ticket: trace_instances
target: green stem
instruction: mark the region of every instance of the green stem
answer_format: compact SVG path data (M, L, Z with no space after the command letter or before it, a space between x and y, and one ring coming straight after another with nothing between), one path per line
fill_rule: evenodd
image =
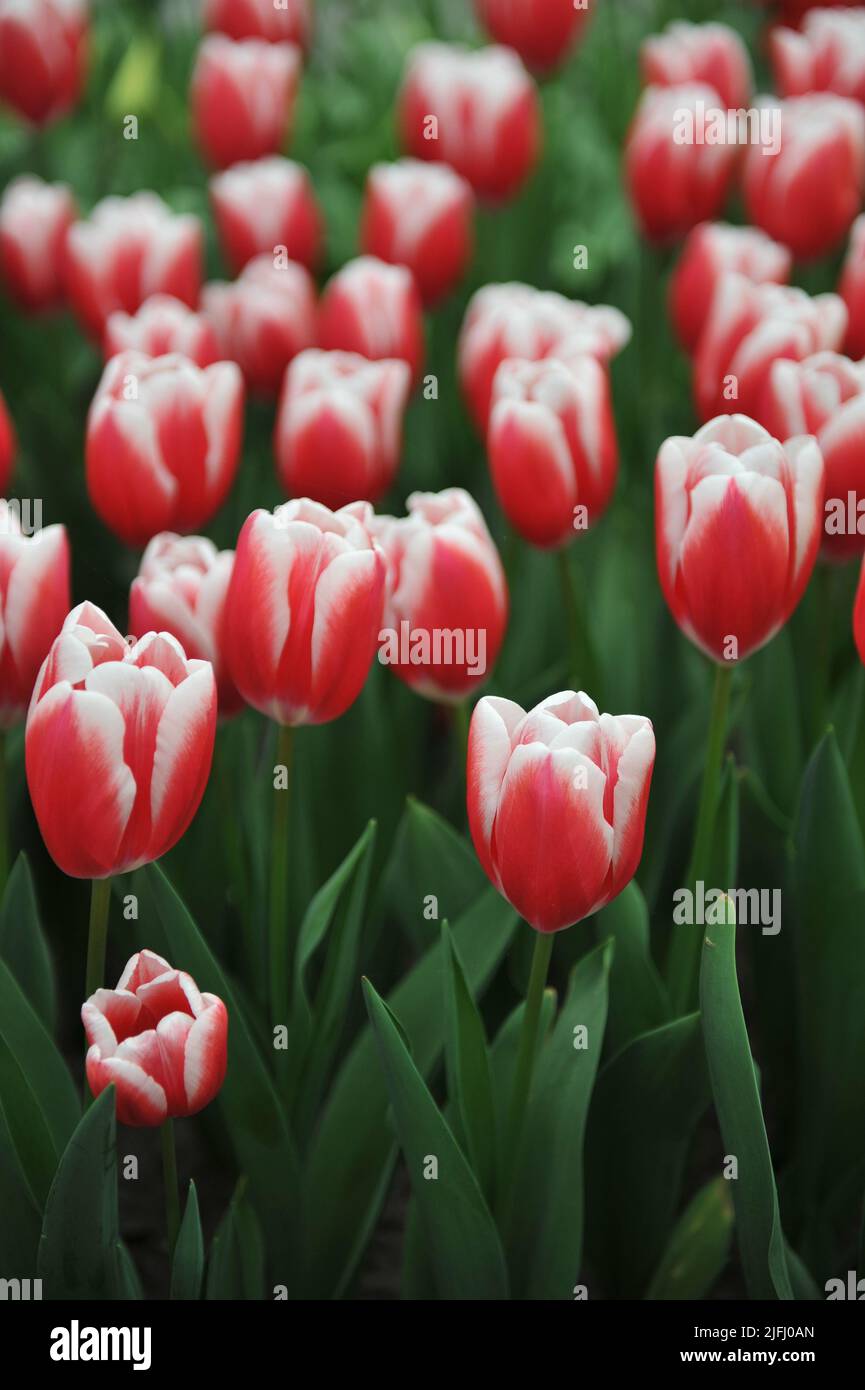
M602 701L598 668L590 633L583 596L573 569L569 545L557 551L557 557L569 643L569 679L574 690L582 689L601 705Z
M460 757L464 770L468 752L468 744L471 713L467 697L453 705L452 710L453 725L458 739Z
M166 1223L169 1257L169 1265L173 1262L174 1253L180 1226L180 1202L173 1120L169 1117L161 1125L161 1135Z
M538 1027L554 937L552 933L536 933L518 1051L513 1078L505 1135L502 1169L504 1179L501 1193L503 1217L507 1217L514 1184L525 1115L530 1094L537 1044Z
M283 765L287 768L287 785L285 790L274 788L271 858L269 954L272 1022L274 1026L287 1022L289 990L289 934L287 892L288 884L288 848L293 742L293 729L289 726L279 726L277 739L276 766Z
M109 911L111 893L111 878L92 879L86 973L85 997L88 998L104 985L105 965Z
M0 731L0 899L1 901L7 883L9 866L8 820L6 767L7 763L6 735L4 731Z

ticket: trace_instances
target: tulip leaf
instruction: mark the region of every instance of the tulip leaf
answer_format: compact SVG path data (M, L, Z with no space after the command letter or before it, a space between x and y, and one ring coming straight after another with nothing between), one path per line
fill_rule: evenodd
M80 1117L80 1105L68 1070L48 1033L5 962L0 959L0 1036L23 1074L42 1114L56 1154L62 1153Z
M214 1237L208 1264L206 1296L208 1300L262 1300L264 1296L264 1249L261 1232L255 1212L245 1194L246 1182L242 1177Z
M53 1142L42 1109L16 1059L0 1034L0 1105L26 1181L36 1205L43 1210L59 1156Z
M733 1208L729 1182L721 1176L709 1182L696 1194L674 1227L664 1254L646 1293L646 1299L662 1301L703 1299L710 1293L729 1259L733 1226Z
M368 981L364 981L364 992L397 1129L424 1232L438 1298L462 1300L501 1299L507 1297L507 1276L499 1234L476 1178L451 1131L410 1056L382 1000Z
M178 1234L172 1265L170 1292L171 1300L192 1301L201 1299L204 1270L204 1246L195 1181L190 1181L186 1205Z
M444 980L445 1056L448 1082L448 1096L459 1117L461 1134L465 1137L466 1153L483 1192L489 1196L493 1190L496 1149L496 1118L493 1099L485 1029L469 989L448 925L444 923L442 929L443 946L446 965Z
M22 853L18 857L7 882L0 910L0 956L7 964L48 1032L53 1034L56 1016L56 990L50 956L42 930L34 886L27 856Z
M615 943L610 975L610 991L607 1030L607 1045L613 1054L638 1035L664 1023L669 1017L670 1008L664 985L651 954L648 911L640 887L633 881L594 918L598 941L611 938Z
M0 1105L0 1209L2 1216L0 1223L0 1267L12 1278L11 1271L16 1271L16 1277L24 1278L34 1277L36 1270L36 1260L41 1224L41 1215L22 1171L17 1152L2 1109Z
M503 1134L509 1107L514 1073L525 1009L525 1002L521 1001L503 1022L490 1050L490 1067L493 1096L498 1130ZM544 990L538 1027L538 1050L542 1047L550 1031L556 1014L557 1002L556 991L549 987Z
M769 644L750 658L747 665L750 685L746 707L749 732L748 759L759 771L761 780L774 804L787 814L793 812L802 771L803 745L797 681L798 675L790 632L783 626Z
M376 906L379 914L389 910L396 916L415 945L424 950L434 942L437 920L455 921L478 897L485 888L487 881L469 842L437 813L414 798L409 796L384 872ZM436 920L427 921L423 914L426 896L434 891L437 899Z

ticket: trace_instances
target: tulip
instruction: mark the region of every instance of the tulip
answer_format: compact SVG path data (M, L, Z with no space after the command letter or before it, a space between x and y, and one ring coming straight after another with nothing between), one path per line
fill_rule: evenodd
M256 256L267 251L271 256L278 252L313 270L319 259L322 235L321 218L307 171L300 165L279 156L272 156L249 162L240 163L210 178L209 191L223 254L235 276Z
M301 65L301 52L294 43L271 43L255 38L234 41L219 33L205 37L199 48L190 85L190 106L198 143L205 158L212 165L219 168L277 153L289 135Z
M85 77L88 24L86 0L0 0L0 102L5 102L22 117L36 125L43 125L63 115L77 102Z
M287 369L279 405L274 442L279 480L289 495L307 496L333 509L357 499L377 500L391 485L399 463L403 416L411 384L409 365L398 359L369 360L356 354L310 349L298 355Z
M64 299L63 268L64 247L68 229L76 217L75 201L68 185L60 183L49 184L31 175L22 175L8 185L0 203L0 271L10 298L27 313L56 308Z
M467 180L479 197L498 203L514 196L530 174L538 159L541 140L541 115L536 88L514 50L494 45L471 51L454 44L429 42L417 45L410 54L398 102L398 116L403 149L415 158L447 163Z
M101 341L107 318L116 309L132 314L153 294L169 294L193 308L197 305L201 280L202 228L196 216L174 214L155 193L144 191L125 198L110 196L98 203L87 220L72 224L66 236L64 273L68 296L85 329Z
M852 227L850 241L842 270L838 291L846 306L848 313L847 327L843 345L846 353L857 360L865 355L865 215L857 218Z
M475 0L475 7L480 21L496 42L515 50L527 66L542 72L548 72L564 61L578 40L583 25L588 16L588 7L575 4L573 0Z
M224 1002L213 994L201 993L191 975L176 969L156 953L143 949L129 960L115 989L99 988L82 1006L81 1015L88 1043L86 1070L88 1084L95 1098L110 1084L115 1085L117 1117L121 1123L141 1127L159 1126L167 1119L194 1115L213 1100L221 1088L226 1074L228 1015Z
M549 356L566 357L588 353L606 362L628 343L632 331L629 321L619 309L607 306L590 306L525 284L488 284L475 293L469 304L459 338L458 371L461 387L478 428L486 436L495 373L502 361L513 356L536 362Z
M841 96L821 93L792 98L780 103L780 146L777 153L768 157L757 143L747 147L743 171L743 191L749 219L775 239L788 245L796 258L813 258L832 250L844 236L860 208L865 192L865 114L859 104Z
M724 23L693 23L676 19L662 33L650 36L641 44L640 57L643 78L646 84L663 87L674 87L692 83L708 84L717 92L722 108L735 110L749 106L753 91L753 75L748 51L739 35Z
M497 658L504 635L508 610L507 585L499 556L478 505L464 489L451 488L439 493L414 493L409 496L405 518L379 517L371 519L372 531L387 555L388 589L378 659L418 693L434 700L461 702L485 681Z
M17 445L15 431L2 392L0 392L0 491L6 490L12 474Z
M205 0L203 22L206 30L220 32L235 40L258 38L275 43L285 41L308 48L312 24L311 0L246 0Z
M412 271L425 304L430 306L451 291L462 277L472 254L474 201L470 185L447 165L404 159L392 164L376 164L368 174L360 238L362 251L383 261L405 265Z
M549 358L536 362L507 358L499 367L494 380L488 439L488 452L493 483L503 511L517 531L532 544L545 548L558 547L573 539L577 531L595 522L606 508L614 490L618 468L618 452L606 368L591 355L564 360Z
M738 274L728 272L719 282L694 360L694 393L700 418L705 421L718 414L739 412L759 420L765 384L773 361L783 356L799 361L821 350L839 350L846 327L846 311L842 299L830 293L811 298L801 290L767 283L758 285Z
M363 256L348 263L330 279L321 298L318 329L319 345L323 348L355 352L374 360L399 358L409 363L415 383L420 379L424 356L424 329L420 297L411 273L402 265L389 265L373 257Z
M221 352L239 365L251 391L265 395L274 395L278 390L286 367L296 354L314 344L316 333L316 299L314 282L305 267L288 260L276 265L271 254L254 257L235 282L211 282L202 291L202 307L213 325Z
M193 531L211 518L226 497L238 466L243 424L243 385L239 369L231 362L219 362L203 369L176 354L151 359L138 352L124 352L112 358L106 365L88 414L85 451L86 477L91 503L104 522L127 544L140 547L161 530Z
M702 223L689 233L670 283L670 310L677 333L684 348L690 353L695 352L710 311L718 283L726 273L735 272L756 284L770 282L783 284L788 281L792 264L792 256L788 249L754 228L733 226L723 223Z
M201 367L209 366L220 358L220 351L213 325L202 315L195 312L173 296L160 294L149 297L133 316L117 309L108 316L104 339L104 356L108 358L124 351L135 351L149 357L158 357L173 353L180 354Z
M840 8L807 13L800 31L778 25L769 32L769 50L776 84L782 96L789 97L820 91L832 92L865 103L865 14L860 8L845 14Z
M180 643L189 658L211 662L217 687L219 714L224 717L233 716L244 704L228 674L224 653L224 607L235 555L229 550L219 552L208 538L200 536L180 536L167 531L156 536L146 546L138 573L130 588L129 623L131 632L138 636L153 630L170 632Z
M53 525L29 535L23 533L17 507L5 501L0 501L0 730L8 729L25 718L37 674L69 610L69 548L65 526Z

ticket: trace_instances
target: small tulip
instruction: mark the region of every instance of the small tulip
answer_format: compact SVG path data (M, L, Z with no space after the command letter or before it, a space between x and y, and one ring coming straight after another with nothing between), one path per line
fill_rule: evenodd
M57 308L64 300L63 264L66 234L76 215L76 205L69 186L61 183L50 184L30 175L23 175L9 183L0 203L0 272L10 298L27 313Z
M312 24L311 0L204 0L203 24L207 30L222 33L235 40L257 38L273 42L289 42L308 48Z
M769 51L777 88L785 98L815 92L831 92L865 103L865 13L860 7L847 13L835 7L824 11L816 10L805 15L801 31L777 25L769 32Z
M642 74L646 85L673 87L691 83L707 84L715 89L724 110L748 107L753 93L753 74L747 49L738 34L726 24L713 22L699 24L676 19L662 33L650 36L641 44L640 55Z
M194 1115L215 1098L224 1082L227 1063L228 1014L224 1002L213 994L201 993L190 975L171 967L167 961L150 950L141 950L129 960L115 990L100 988L82 1005L81 1016L87 1038L86 1075L94 1098L110 1084L115 1085L117 1118L121 1123L138 1127L158 1126L168 1119Z
M447 165L427 163L412 159L404 159L392 164L376 164L368 173L360 239L363 252L387 262L405 265L412 271L425 304L430 306L451 291L462 277L472 254L474 197L467 182Z
M173 296L160 294L152 296L132 315L117 309L107 319L104 341L104 354L107 359L118 353L133 350L149 357L158 357L173 353L182 355L201 367L209 366L220 358L220 351L213 326L203 315L195 312Z
M28 714L25 738L26 771L31 800L47 849L63 873L80 878L103 878L128 871L157 859L178 842L198 809L211 767L218 698L211 664L188 659L172 634L150 632L131 646L98 607L86 602L69 613L39 672Z
M270 43L254 38L236 41L219 34L211 34L203 39L198 51L190 87L190 107L199 147L208 162L218 168L278 153L290 133L301 66L301 52L294 43Z
M788 281L792 265L792 256L789 250L754 228L707 222L696 227L689 233L670 282L670 305L672 318L682 345L690 354L695 351L710 311L718 283L725 274L734 271L756 284L770 282L783 284Z
M286 372L280 400L274 440L279 480L288 495L307 496L334 510L360 498L375 502L391 485L399 463L403 416L412 380L408 365L398 358L372 361L353 353L312 349L299 353Z
M319 259L322 235L322 222L308 173L302 166L279 156L269 156L258 160L238 164L210 178L209 191L223 254L233 274L239 274L249 261L264 252L273 256L279 252L309 269L314 269Z
M655 478L657 567L665 599L682 632L716 662L723 664L743 659L769 641L795 610L810 577L821 539L824 466L816 441L808 435L780 443L755 421L742 415L723 415L703 426L693 438L673 437L664 442L658 455Z
M16 433L2 393L0 391L0 492L5 492L12 474L17 446Z
M415 383L420 379L425 352L422 308L417 287L410 272L404 266L387 264L371 256L363 256L350 262L334 275L325 288L320 305L318 333L320 347L359 353L373 360L399 358L409 363Z
M0 728L6 729L24 719L39 670L68 612L70 599L69 548L66 531L62 525L52 525L31 535L23 534L17 510L6 501L0 501Z
M214 327L221 354L239 365L250 390L263 395L276 395L286 367L299 352L313 345L316 335L316 296L314 282L305 267L291 261L275 264L271 254L262 254L249 262L235 282L212 282L203 288L201 306Z
M574 0L474 0L479 20L495 41L516 51L528 67L544 73L552 70L565 60L577 41L589 12L587 5L575 4Z
M844 262L837 292L844 301L848 312L847 328L843 346L846 353L856 360L865 356L865 215L857 218L852 227L849 246Z
M21 116L35 125L44 125L67 113L78 101L85 77L88 34L88 18L85 0L0 0L0 102L6 103Z

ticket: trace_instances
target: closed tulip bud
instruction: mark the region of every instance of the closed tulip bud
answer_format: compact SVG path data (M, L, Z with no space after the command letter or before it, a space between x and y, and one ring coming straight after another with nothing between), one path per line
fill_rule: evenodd
M648 797L655 756L655 739L651 721L641 716L600 714L594 702L582 692L566 691L549 697L528 712L511 700L485 696L475 707L470 728L467 767L467 800L470 831L481 865L496 888L535 930L553 933L580 921L602 908L626 887L638 867L642 851Z
M338 717L358 698L376 651L385 595L385 559L363 522L351 508L334 512L304 497L285 503L274 512L254 511L241 529L226 605L225 632L229 670L238 689L249 704L282 725L322 724Z
M27 717L25 740L26 773L31 800L47 849L63 873L80 878L102 878L126 872L159 858L178 842L198 809L211 767L218 699L212 667L206 661L188 660L175 636L152 631L130 645L98 607L84 602L68 615L39 672Z
M294 43L270 43L254 38L236 41L213 33L204 39L199 48L190 85L191 114L199 146L208 163L218 168L278 153L290 133L301 66L301 52Z
M373 257L364 256L347 263L328 282L321 299L318 328L319 345L323 348L355 352L374 360L397 357L408 363L415 383L420 379L425 353L423 315L418 289L410 272L404 266L387 264Z
M767 156L757 143L747 147L743 171L743 191L749 219L775 239L788 245L796 258L813 258L832 250L844 236L860 208L865 192L865 113L857 102L830 94L813 94L786 100L779 105L780 146L776 154Z
M43 125L62 116L77 103L84 81L87 55L88 19L85 0L0 0L0 99L32 124Z
M425 304L431 305L452 290L464 274L472 254L474 200L469 184L448 166L404 159L392 164L374 165L368 174L360 237L362 251L387 262L405 265L412 271Z
M514 196L532 172L539 156L541 140L541 113L535 85L514 50L494 45L472 51L453 44L429 42L417 45L410 54L398 102L398 116L403 149L417 159L447 163L468 181L478 196L498 203Z
M759 420L769 368L778 357L802 360L820 350L839 350L846 326L846 311L842 300L833 293L811 297L799 289L767 283L759 285L737 273L727 273L720 279L694 360L694 393L699 415L705 421L720 413L742 413Z
M753 75L748 51L739 35L724 23L693 23L676 19L660 34L648 36L641 45L640 56L643 79L647 85L673 87L691 83L707 84L715 89L725 110L747 107L753 94Z
M15 431L2 392L0 392L0 491L5 491L12 475L17 445Z
M322 222L308 173L302 166L280 156L270 156L254 161L241 163L210 178L209 191L223 254L233 274L238 274L250 260L263 253L280 254L313 270L319 259L322 236Z
M695 351L710 311L717 285L726 273L736 272L756 284L769 282L782 284L788 281L792 265L792 256L789 250L755 228L734 226L723 223L702 223L689 233L670 282L670 308L676 331L683 346L690 354Z
M462 390L480 432L486 436L495 373L506 357L537 361L551 356L562 357L590 354L605 363L627 344L631 335L631 323L619 309L603 305L592 306L523 284L490 284L477 291L469 303L458 342L458 373Z
M118 310L134 314L146 299L157 293L169 294L193 308L197 305L200 290L203 240L200 220L189 214L174 214L156 193L144 191L125 198L109 196L96 205L88 219L71 225L65 241L65 281L70 302L85 328L101 341L108 315Z
M589 12L587 4L582 6L571 0L474 0L479 20L495 41L516 51L526 65L541 72L548 72L564 61L577 41Z
M81 1015L88 1043L85 1073L94 1098L110 1084L115 1085L117 1118L121 1123L138 1127L159 1126L168 1119L194 1115L213 1100L221 1088L226 1074L228 1015L224 1002L213 994L201 993L191 975L171 967L167 961L149 950L141 950L129 960L115 990L100 987L82 1006Z
M0 271L8 296L25 312L38 312L58 307L64 300L63 265L66 234L76 215L76 205L69 186L61 183L50 184L30 175L23 175L9 184L0 202Z
M536 363L506 358L495 375L487 446L493 483L504 513L521 536L541 548L560 547L601 516L614 491L618 468L618 452L606 368L590 355L566 360L546 359Z
M703 426L693 438L675 437L664 442L657 457L655 481L656 553L661 586L668 605L681 630L713 660L722 664L741 660L768 642L795 610L810 577L821 539L824 469L820 451L812 436L777 441L759 424L743 415L723 415Z
M0 501L0 728L6 729L24 719L39 670L68 612L70 599L69 548L65 527L52 525L31 535L23 534L17 508L5 501Z
M311 0L205 0L203 22L207 30L220 32L235 40L250 38L259 38L273 43L284 41L294 43L304 48L308 47L312 25Z
M838 291L846 306L848 313L847 326L843 345L846 353L857 360L865 355L865 215L857 218L853 225L849 245L842 270Z
M203 369L177 354L150 359L138 352L124 352L112 358L106 365L88 414L85 450L86 480L91 502L102 520L127 544L140 547L162 530L192 531L209 521L226 497L237 471L243 428L243 382L237 366L230 362L219 362Z
M233 716L244 704L228 674L224 653L224 617L225 601L234 563L234 554L231 550L219 551L208 538L200 536L181 536L168 532L155 536L144 551L139 571L130 588L129 625L132 633L137 636L153 630L170 632L176 637L189 658L210 661L217 685L219 714L224 717Z
M769 32L769 50L776 85L782 96L789 97L826 90L865 103L865 14L860 8L847 13L837 8L807 13L800 31L778 25Z
M170 295L153 295L132 315L119 310L109 314L104 337L104 356L109 358L121 352L133 350L151 358L174 353L180 354L203 368L219 360L220 352L214 328L209 320Z
M286 367L296 354L314 344L317 329L315 284L305 267L290 261L275 265L271 255L265 254L251 260L236 281L207 283L202 292L202 308L214 327L221 354L238 364L251 391L264 395L276 395Z
M279 480L288 495L306 496L333 509L359 499L375 501L389 489L397 470L401 448L403 416L412 381L409 366L399 358L371 361L356 354L312 349L297 355L286 372L280 400L274 440Z
M482 686L496 662L504 635L508 611L508 592L502 564L481 512L472 497L461 488L451 488L438 493L414 493L409 496L405 518L377 517L371 521L373 532L382 545L388 560L388 594L378 658L418 694L441 701L461 701Z

